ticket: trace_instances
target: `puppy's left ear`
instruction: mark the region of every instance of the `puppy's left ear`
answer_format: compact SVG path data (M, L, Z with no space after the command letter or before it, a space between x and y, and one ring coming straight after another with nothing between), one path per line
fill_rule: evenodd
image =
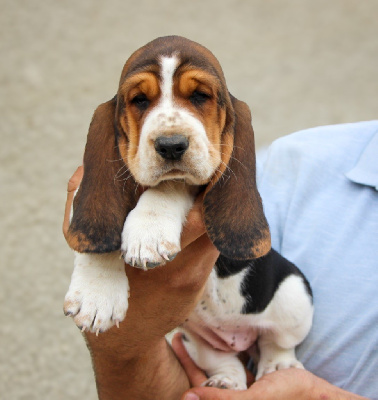
M210 238L219 251L226 257L234 259L253 259L265 255L271 248L270 234L268 225L263 211L262 202L256 186L256 170L254 136L251 120L251 114L247 105L231 96L231 100L234 111L234 130L230 129L222 134L222 160L221 169L215 175L205 190L204 207L204 218L207 231Z

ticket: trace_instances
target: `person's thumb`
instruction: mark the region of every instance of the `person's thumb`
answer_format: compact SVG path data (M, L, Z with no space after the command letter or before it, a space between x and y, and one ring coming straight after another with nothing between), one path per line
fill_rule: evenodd
M191 389L184 394L181 400L249 400L245 391L239 391L220 389L205 387L200 387Z

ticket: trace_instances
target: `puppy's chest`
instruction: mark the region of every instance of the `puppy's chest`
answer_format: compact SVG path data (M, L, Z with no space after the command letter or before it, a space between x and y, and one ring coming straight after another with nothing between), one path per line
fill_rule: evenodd
M243 307L247 299L241 293L241 286L247 271L244 270L234 275L224 278L219 278L214 268L206 284L204 292L196 307L184 325L184 328L188 329L200 336L214 347L224 351L241 351L250 347L257 339L257 329L253 328L250 321L251 317L242 313Z
M205 289L200 302L197 305L195 310L196 314L206 320L209 324L216 323L231 324L236 321L240 320L243 307L246 299L241 294L241 286L247 271L242 271L229 277L221 278L218 275L215 267L211 273L206 284Z

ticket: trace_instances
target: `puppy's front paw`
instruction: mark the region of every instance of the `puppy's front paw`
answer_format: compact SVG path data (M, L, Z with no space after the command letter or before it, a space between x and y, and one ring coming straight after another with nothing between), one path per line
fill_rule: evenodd
M121 250L126 263L147 270L166 263L166 261L171 261L176 256L180 249L181 222L153 213L141 212L137 208L129 213L125 223L122 235L122 243Z
M211 377L202 384L202 386L213 387L223 389L240 390L244 390L248 389L246 383L242 381L225 375L219 374L218 374Z
M75 266L70 286L65 298L64 305L64 314L72 317L77 326L83 330L99 333L107 330L114 325L118 325L125 317L128 306L128 293L129 289L128 280L125 273L123 260L119 260L119 253L105 254L81 254L77 253L75 259Z

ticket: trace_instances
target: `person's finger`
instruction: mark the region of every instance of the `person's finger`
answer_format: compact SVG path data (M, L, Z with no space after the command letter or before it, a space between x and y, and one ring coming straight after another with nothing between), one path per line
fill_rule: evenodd
M210 273L213 268L216 261L219 256L219 252L206 234L204 234L183 249L173 261L167 264L164 272L169 274L169 280L172 287L181 288L190 292L192 301L198 301ZM195 300L193 296L197 297Z
M198 387L200 388L195 388L188 391L182 396L181 400L252 400L252 398L247 391L238 391L223 389L212 388L206 387Z
M68 183L67 190L67 192L74 192L78 187L79 186L82 179L83 178L84 170L83 166L79 166L74 173L70 179Z
M192 386L200 386L207 378L204 372L196 365L187 352L182 342L182 334L178 333L174 337L172 341L172 347L176 355L185 371L191 385Z
M74 173L70 179L68 183L67 190L67 198L65 208L63 223L63 233L66 238L66 236L68 231L70 218L71 209L74 196L76 190L79 186L83 176L84 171L83 166L79 166Z
M196 199L191 209L188 214L186 219L186 223L184 224L182 233L181 238L181 247L182 249L194 241L206 232L206 229L204 224L202 215L203 201L203 194L200 194Z

